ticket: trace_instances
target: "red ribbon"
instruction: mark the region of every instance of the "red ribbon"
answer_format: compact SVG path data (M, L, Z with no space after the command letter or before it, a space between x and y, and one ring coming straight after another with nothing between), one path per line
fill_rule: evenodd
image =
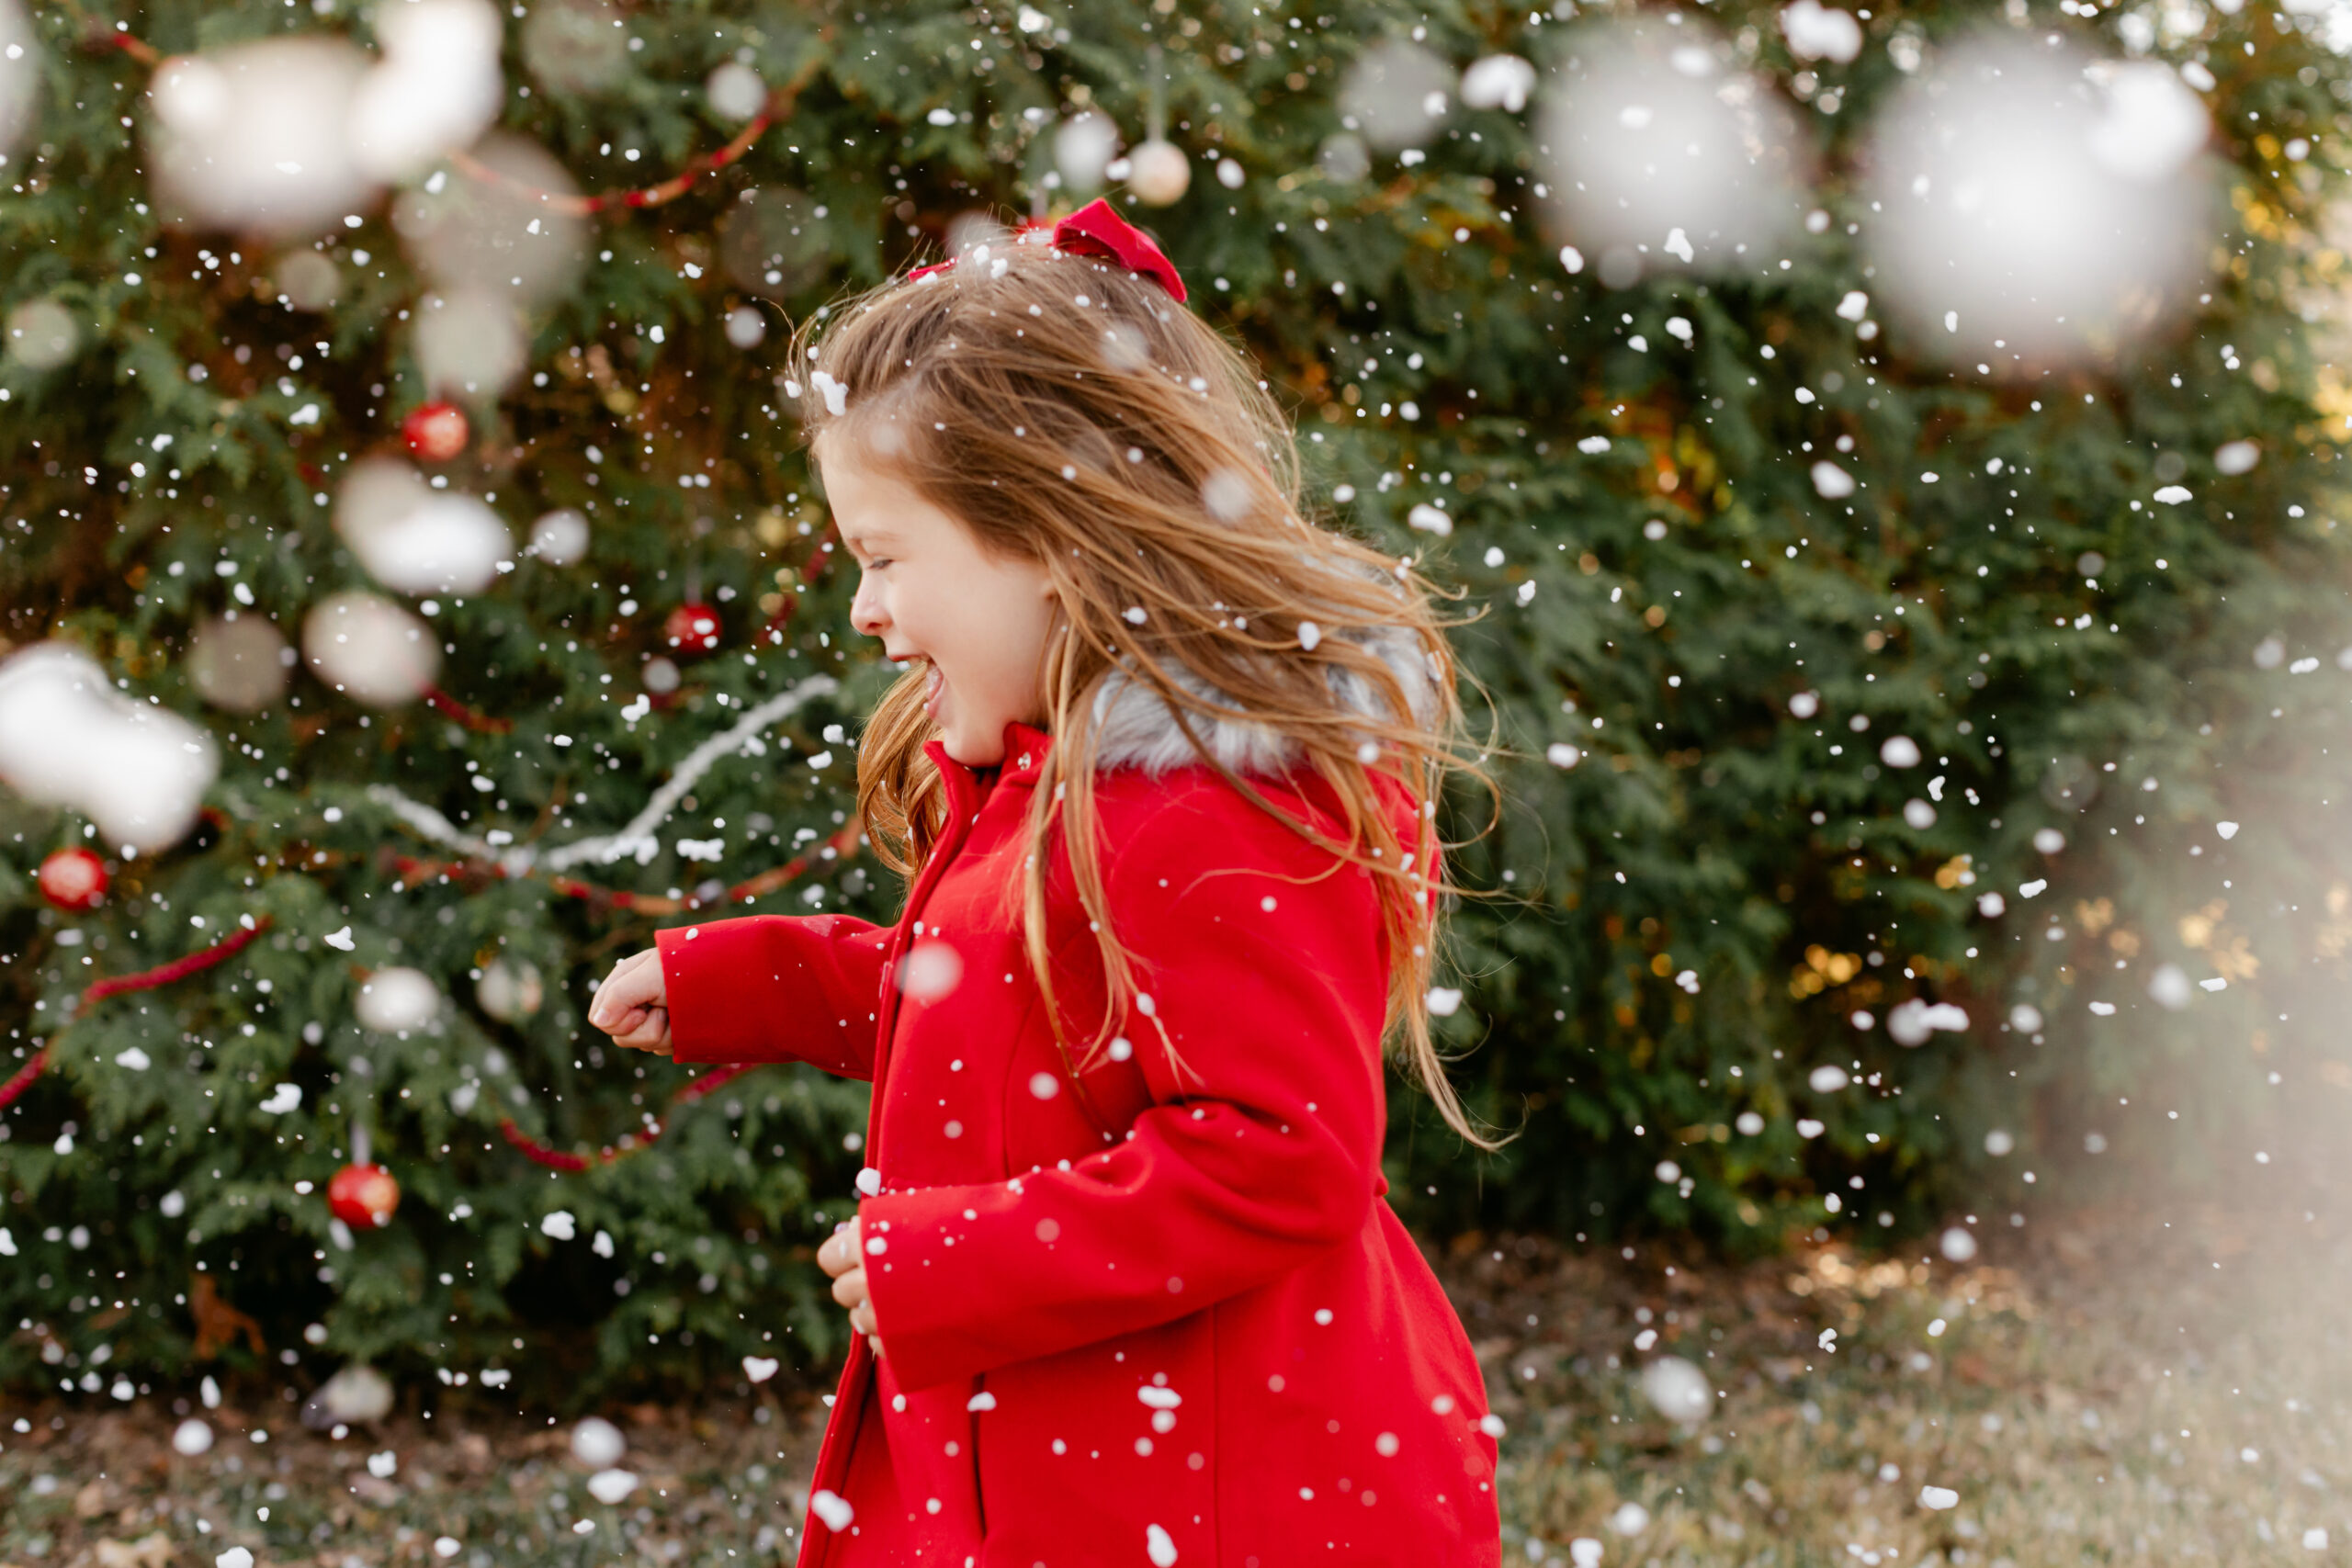
M148 970L104 978L85 988L76 1000L74 1013L64 1021L70 1022L96 1001L118 993L156 988L225 960L256 939L274 923L270 917L262 917L251 927L240 929L214 945ZM51 1059L51 1047L45 1045L0 1088L0 1111L5 1111L26 1092L40 1076Z
M42 1073L50 1058L50 1048L45 1045L37 1051L31 1059L4 1085L0 1085L0 1110L4 1110L24 1093Z
M1185 287L1174 265L1149 237L1126 221L1106 199L1099 198L1056 222L1051 229L1053 249L1072 254L1103 256L1159 283L1179 304L1188 298ZM908 275L910 281L953 267L956 258L915 269ZM1024 225L1021 232L1028 232L1042 225Z

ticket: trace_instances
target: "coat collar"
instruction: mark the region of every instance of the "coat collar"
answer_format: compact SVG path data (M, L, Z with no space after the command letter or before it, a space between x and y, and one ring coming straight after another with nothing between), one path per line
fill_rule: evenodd
M1044 731L1018 720L1008 723L1004 729L1002 761L999 765L997 784L1035 784L1051 747L1051 738ZM925 741L923 749L938 769L947 794L950 810L959 817L967 817L977 810L982 796L977 769L950 758L939 739Z
M1136 768L1153 775L1196 763L1201 757L1169 704L1149 688L1114 671L1097 685L1094 705L1097 769ZM1268 775L1283 773L1298 759L1295 744L1272 728L1239 716L1195 716L1190 726L1214 758L1234 774ZM1386 664L1404 691L1417 718L1428 723L1436 716L1437 694L1430 659L1417 637L1404 627L1387 626L1346 634ZM1016 720L1006 726L1000 783L1035 782L1052 743L1047 733ZM935 739L924 747L946 781L951 805L959 813L969 814L980 795L975 770L951 760ZM1344 711L1368 716L1381 712L1384 705L1370 682L1335 664L1328 674L1335 705ZM1231 699L1181 671L1176 677L1205 702L1231 706Z

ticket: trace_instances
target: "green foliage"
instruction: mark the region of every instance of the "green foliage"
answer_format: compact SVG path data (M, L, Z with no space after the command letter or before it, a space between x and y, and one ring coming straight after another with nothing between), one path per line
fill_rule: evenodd
M833 836L852 801L852 729L888 672L846 632L846 592L777 391L784 322L939 248L954 218L1046 203L1054 122L1091 105L1136 141L1157 111L1194 161L1191 192L1144 220L1297 412L1318 502L1463 589L1462 649L1493 703L1502 817L1456 855L1462 1008L1444 1026L1474 1106L1521 1138L1475 1165L1400 1084L1390 1168L1401 1206L1429 1226L1692 1227L1739 1248L1817 1223L1909 1225L1961 1181L2004 1195L2013 1162L1969 1174L1986 1128L2078 1136L2085 1106L2163 1086L2217 1137L2242 1114L2256 1014L2314 1015L2300 993L2242 985L2175 1018L2144 997L2154 964L2275 952L2267 981L2346 949L2318 924L2337 855L2308 803L2339 798L2316 725L2337 675L2286 672L2331 634L2340 570L2321 369L2300 314L2335 262L2308 232L2341 151L2332 57L2251 9L2178 44L2211 60L2236 201L2210 299L2141 363L2006 383L1939 372L1836 313L1864 276L1851 141L1900 74L1883 44L1898 28L1939 38L1986 18L1965 8L1881 9L1840 85L1839 112L1804 111L1824 146L1823 227L1746 278L1658 276L1615 292L1557 261L1526 115L1458 109L1419 159L1348 180L1318 164L1346 62L1363 41L1412 35L1457 63L1509 49L1548 67L1574 48L1574 25L1476 4L832 9L690 3L630 17L599 82L558 79L565 12L540 0L509 31L504 120L595 190L652 182L732 135L702 86L729 59L794 89L780 125L673 204L594 217L580 279L533 320L527 369L504 396L464 398L475 440L446 473L521 529L558 506L590 517L590 555L566 567L526 554L484 594L433 604L450 705L368 712L305 674L255 716L206 707L184 665L195 623L232 607L298 634L309 605L368 580L331 525L329 497L425 397L412 321L425 289L386 200L296 246L166 226L142 174L145 70L45 8L40 116L0 194L0 310L53 301L82 333L62 367L0 361L0 609L9 639L72 638L133 692L209 726L225 758L199 829L119 869L111 902L85 918L43 908L29 873L90 827L10 799L0 829L0 1029L18 1062L51 1040L56 1066L0 1122L0 1217L19 1253L0 1277L1 1382L75 1377L100 1345L133 1378L190 1367L198 1271L312 1374L356 1355L415 1374L511 1367L535 1397L733 1376L741 1355L829 1356L842 1332L807 1249L847 1207L865 1089L766 1068L675 1114L658 1146L576 1176L540 1169L501 1137L503 1119L564 1149L615 1146L692 1077L597 1049L582 1006L609 964L680 919L440 856L372 787L389 785L504 848L617 831L694 747L812 673L843 680L694 785L649 854L573 868L600 888L707 898ZM166 53L345 23L256 1L144 6L141 36ZM319 1196L363 1124L407 1194L390 1226L339 1246ZM890 911L897 885L853 854L729 912ZM231 962L59 1023L88 980L173 961L252 919L269 927ZM388 1036L354 1017L365 976L388 964L422 968L449 998L431 1027ZM1962 1005L1972 1024L1908 1051L1847 1020L1915 997ZM1797 73L1767 7L1715 9L1738 54L1784 85ZM719 608L724 645L698 660L663 645L663 615L691 599ZM538 971L545 1005L502 1019L476 989L493 961ZM297 251L333 262L339 299L297 310L280 281ZM1826 502L1809 469L1838 438L1858 494ZM2312 1066L2327 1043L2270 1024L2262 1049ZM2252 473L2218 473L2216 450L2257 441ZM2046 1045L2010 1030L2016 1002L2045 1012ZM1436 544L1408 516L1442 501L1453 530ZM726 322L748 305L770 330L739 349ZM1917 769L1877 761L1894 735L1917 742ZM1827 1063L1863 1081L1836 1093L1807 1086Z

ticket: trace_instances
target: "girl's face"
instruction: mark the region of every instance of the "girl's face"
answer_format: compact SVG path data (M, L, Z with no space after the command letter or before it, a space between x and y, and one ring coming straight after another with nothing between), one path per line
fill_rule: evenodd
M857 631L881 638L888 658L926 664L930 689L925 707L950 758L969 767L991 766L1002 760L1005 726L1012 722L1039 723L1043 716L1043 667L1058 609L1050 581L1041 566L986 551L970 530L887 470L863 461L854 448L820 437L815 454L837 529L862 573L851 616Z

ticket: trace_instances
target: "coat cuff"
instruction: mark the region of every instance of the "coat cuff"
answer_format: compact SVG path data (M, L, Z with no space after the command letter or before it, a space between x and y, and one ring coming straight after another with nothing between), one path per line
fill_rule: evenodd
M843 1077L871 1077L874 1013L888 930L842 917L747 916L657 931L656 935L667 997L673 1060L685 1064L760 1064L806 1060Z

